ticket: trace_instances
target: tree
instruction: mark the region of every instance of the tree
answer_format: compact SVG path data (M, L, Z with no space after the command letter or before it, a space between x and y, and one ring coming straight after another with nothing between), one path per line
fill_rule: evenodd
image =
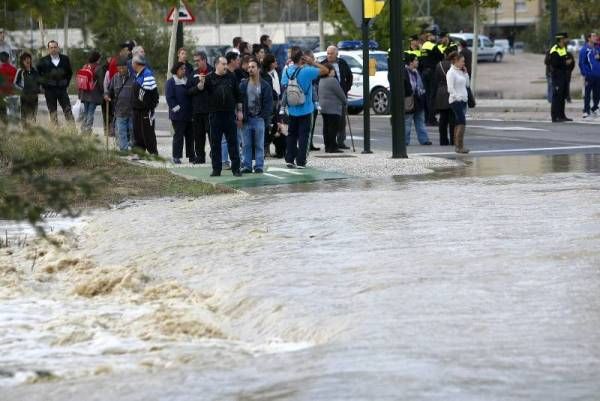
M495 8L499 6L499 0L446 0L447 4L460 7L464 9L469 7L473 7L473 32L474 36L473 41L473 47L471 75L471 88L474 94L476 90L477 62L478 54L479 45L478 47L479 39L479 30L480 8Z

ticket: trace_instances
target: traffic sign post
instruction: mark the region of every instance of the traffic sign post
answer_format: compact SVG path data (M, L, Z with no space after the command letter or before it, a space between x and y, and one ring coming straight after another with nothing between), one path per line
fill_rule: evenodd
M189 8L185 2L182 2L179 8L179 14L178 23L194 23L196 20L195 16L191 12ZM166 23L172 23L174 20L176 7L172 7L169 11L166 18Z

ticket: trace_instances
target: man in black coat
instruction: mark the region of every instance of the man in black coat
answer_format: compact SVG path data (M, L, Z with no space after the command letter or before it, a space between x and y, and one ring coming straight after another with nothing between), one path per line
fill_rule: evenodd
M191 85L188 92L192 98L193 112L193 129L195 156L194 164L204 164L206 160L205 150L206 138L210 133L209 118L209 110L210 96L208 92L199 90L198 87L201 77L205 77L215 70L208 64L206 52L202 51L198 51L194 56L194 61L197 67L193 72L191 80Z
M47 45L49 53L48 55L40 59L37 68L40 78L40 82L43 88L48 109L52 123L58 126L57 107L57 101L61 107L67 121L74 122L74 118L71 109L71 105L67 90L73 74L69 58L65 55L61 54L58 42L51 40Z
M324 64L331 65L336 72L336 77L340 83L340 85L347 97L353 83L353 74L347 62L338 56L338 50L336 46L329 46L327 49L327 58ZM339 149L350 149L345 143L346 137L346 129L347 109L344 107L340 122L340 128L337 137L337 144Z

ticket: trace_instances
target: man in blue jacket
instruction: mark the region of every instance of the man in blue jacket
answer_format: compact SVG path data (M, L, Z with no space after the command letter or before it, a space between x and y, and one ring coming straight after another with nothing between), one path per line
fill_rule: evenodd
M600 99L600 50L596 46L596 42L598 38L597 33L590 33L586 35L586 43L579 53L579 67L585 81L584 103L583 118L588 118L591 116L598 116L598 111ZM590 108L590 101L593 97L593 106Z
M241 81L240 88L243 102L243 164L242 173L252 173L253 149L255 156L255 160L254 173L262 174L264 170L265 121L270 121L273 108L273 98L271 85L261 78L257 59L251 59L248 65L249 78Z

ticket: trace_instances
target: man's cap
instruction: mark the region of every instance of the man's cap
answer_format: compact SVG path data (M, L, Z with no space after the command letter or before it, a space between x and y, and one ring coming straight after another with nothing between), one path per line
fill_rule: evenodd
M458 51L458 46L454 43L452 43L448 45L444 52L445 55L452 53L450 52L454 52Z
M117 66L127 66L128 64L128 58L124 57L120 57L117 61Z
M560 32L562 33L558 33L555 35L555 39L559 39L568 38L568 34L565 32Z
M141 65L146 65L146 58L143 56L138 54L134 56L132 60L132 63L135 63Z
M419 36L415 34L416 35L411 35L410 38L411 41L419 40Z

